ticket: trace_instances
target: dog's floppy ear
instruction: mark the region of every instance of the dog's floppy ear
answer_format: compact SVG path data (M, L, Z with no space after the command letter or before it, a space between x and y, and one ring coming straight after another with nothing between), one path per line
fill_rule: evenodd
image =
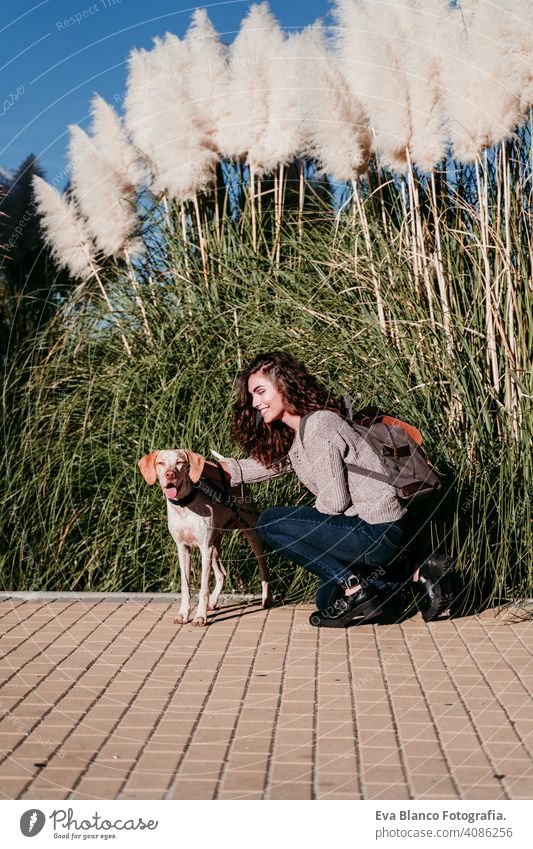
M139 459L138 464L139 468L145 480L149 485L153 485L157 478L155 464L156 457L159 451L155 451Z
M205 465L205 458L197 453L187 450L185 450L189 467L189 472L188 472L191 482L197 483L201 476Z

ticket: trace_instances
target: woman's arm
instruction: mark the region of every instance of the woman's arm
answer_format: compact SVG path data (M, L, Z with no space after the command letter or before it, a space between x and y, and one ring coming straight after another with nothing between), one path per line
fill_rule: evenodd
M225 458L219 462L228 478L229 484L233 486L243 483L245 484L261 482L272 478L277 477L292 471L292 465L288 457L279 463L276 469L264 466L253 458L249 458L241 460L237 460L233 458ZM209 479L216 480L220 480L220 474L215 463L206 460L203 475Z
M305 454L311 465L313 479L315 484L316 496L315 509L326 514L343 514L351 504L351 496L348 488L346 458L348 447L346 439L352 432L347 430L348 425L332 411L317 411L308 418L302 438Z
M315 508L320 512L327 514L343 514L351 503L351 498L347 483L347 472L343 454L343 446L335 440L325 440L315 465L315 478L318 488Z

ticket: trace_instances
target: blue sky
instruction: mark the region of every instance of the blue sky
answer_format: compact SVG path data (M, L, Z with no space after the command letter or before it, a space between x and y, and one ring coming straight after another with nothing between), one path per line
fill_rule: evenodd
M132 48L149 48L153 37L170 31L180 36L184 34L195 5L173 0L16 0L10 3L4 0L0 12L0 167L15 169L30 153L36 154L49 180L62 186L68 123L86 125L88 109L93 92L97 92L119 109L125 88L127 56ZM270 8L285 29L302 28L320 17L327 18L331 4L326 0L271 0ZM206 5L210 18L227 43L232 41L243 17L251 4L249 0L228 0Z

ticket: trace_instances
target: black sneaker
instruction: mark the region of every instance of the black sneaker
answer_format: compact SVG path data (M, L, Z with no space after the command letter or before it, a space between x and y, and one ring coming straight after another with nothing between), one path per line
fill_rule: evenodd
M319 627L346 627L353 619L362 622L372 618L381 612L383 604L379 597L367 587L361 589L357 592L347 596L345 595L338 599L325 610L317 610L310 617L309 621L312 626Z
M420 573L418 583L423 596L423 605L422 614L424 621L429 622L436 619L449 608L453 600L453 592L449 574L453 567L453 563L450 557L445 555L432 554L424 560L420 567Z

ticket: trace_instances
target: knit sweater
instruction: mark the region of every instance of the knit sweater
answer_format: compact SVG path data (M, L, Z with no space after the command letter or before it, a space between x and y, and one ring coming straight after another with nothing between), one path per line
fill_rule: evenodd
M325 514L343 514L349 516L358 516L369 524L376 524L397 521L405 514L406 508L402 506L393 487L387 483L371 478L347 468L348 463L383 473L384 469L379 458L358 433L343 419L332 411L318 410L303 417L292 445L280 468L266 467L252 458L237 460L233 458L223 458L231 473L231 485L260 482L294 471L300 480L316 497L315 508Z

